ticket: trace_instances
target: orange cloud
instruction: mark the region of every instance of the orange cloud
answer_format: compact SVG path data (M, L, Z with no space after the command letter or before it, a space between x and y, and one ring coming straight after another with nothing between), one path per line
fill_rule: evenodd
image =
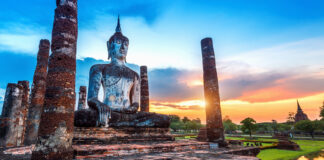
M265 102L274 101L280 99L286 99L296 97L298 97L298 93L289 91L289 90L278 87L272 87L268 88L264 88L259 90L255 90L249 91L244 92L242 96L238 98L239 100L251 102Z

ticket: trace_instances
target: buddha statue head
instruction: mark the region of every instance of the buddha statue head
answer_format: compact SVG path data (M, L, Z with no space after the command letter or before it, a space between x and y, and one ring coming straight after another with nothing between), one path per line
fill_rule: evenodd
M112 61L120 61L125 62L127 54L129 41L128 38L123 35L121 31L119 15L118 17L118 21L116 29L114 35L110 37L109 41L107 41L108 55L108 61L111 57Z

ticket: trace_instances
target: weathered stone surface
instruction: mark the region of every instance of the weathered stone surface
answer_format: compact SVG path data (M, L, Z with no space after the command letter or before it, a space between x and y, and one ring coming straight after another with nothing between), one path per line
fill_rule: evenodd
M41 117L36 145L32 155L32 159L73 159L72 138L73 138L75 98L75 83L76 61L76 56L77 34L78 30L77 26L77 0L57 0L56 3L57 7L55 10L55 16L52 34L52 42L51 46L52 54L50 55L48 67L48 72L46 80L46 88L43 111Z
M293 150L295 151L300 150L300 148L298 144L289 140L279 140L279 142L277 146L277 149Z
M149 90L148 79L147 70L147 66L140 66L140 70L141 84L141 91L140 95L141 93L140 104L140 110L142 111L149 112Z
M108 123L110 127L116 127L114 128L123 127L143 127L168 128L170 124L170 120L169 116L160 114L145 112L138 112L130 114L124 113L114 112L110 112L111 119ZM75 126L80 127L93 127L97 126L97 123L98 115L97 111L90 108L88 109L83 109L75 112Z
M206 121L207 135L208 141L214 142L218 142L221 146L224 142L224 130L222 122L221 110L220 103L220 99L218 81L217 73L216 69L215 58L212 40L211 38L206 38L201 41L202 56L203 62L203 69L204 89L204 93L206 105Z
M78 110L85 109L86 109L87 105L86 103L87 91L87 87L85 86L80 86L79 93L78 109Z
M97 111L90 108L86 109L83 109L75 111L74 116L74 125L78 127L93 127L97 126L98 114L98 112Z
M27 120L26 125L26 130L25 135L24 144L27 145L35 144L36 142L40 119L43 108L44 100L46 85L47 69L49 53L50 41L45 39L40 41L38 54L37 57L37 63L36 68L34 74L32 88L30 100L30 104L28 112Z
M198 141L207 141L208 140L207 135L207 128L205 127L201 127L203 128L200 128L197 138Z
M25 132L26 127L26 123L29 106L29 94L30 90L29 85L29 81L18 81L18 84L22 86L23 87L22 94L22 101L19 113L20 113L19 117L19 121L18 130L17 135L18 133L17 141L17 145L19 146L23 144Z
M22 122L21 121L21 109L22 101L24 93L24 89L22 85L11 83L9 83L6 90L2 113L1 115L0 124L0 145L4 147L12 147L20 145L20 139L18 139L19 135L18 134Z
M76 127L74 133L73 145L80 144L116 144L133 143L138 142L145 143L149 142L150 143L161 141L173 141L174 137L170 134L170 132L169 128L145 128L123 127L116 128L108 127L110 128L89 127Z
M255 160L259 159L255 157L261 150L257 147L247 147L225 148L221 148L211 149L209 143L205 142L200 142L189 140L178 140L172 142L168 141L162 142L141 143L121 144L115 144L105 145L101 144L83 145L73 145L74 150L75 154L75 159L90 160L125 159L129 160L138 159L154 159L158 160L163 159L183 159L187 160L200 159L224 160L222 159L247 160ZM0 148L0 154L1 158L5 160L20 159L28 160L32 149L34 148L33 145L26 147L19 147L1 150Z

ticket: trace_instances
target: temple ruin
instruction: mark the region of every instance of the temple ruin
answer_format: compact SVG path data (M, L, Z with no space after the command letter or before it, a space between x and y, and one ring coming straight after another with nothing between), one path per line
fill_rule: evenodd
M37 63L33 79L32 89L29 102L29 81L19 81L18 84L9 83L6 92L4 105L0 120L0 145L4 147L17 147L5 150L3 154L11 154L16 159L15 155L23 155L34 160L43 159L85 159L89 158L98 159L117 159L126 157L130 159L152 159L152 157L159 159L184 157L189 158L203 158L216 157L214 152L219 152L218 158L242 159L246 157L233 155L250 155L255 156L261 150L257 147L234 149L224 148L218 149L227 145L224 138L224 130L222 122L219 89L212 38L205 38L201 42L203 65L204 91L206 106L207 125L198 136L205 136L202 143L196 140L175 140L175 136L170 133L170 117L166 115L150 112L149 99L149 90L147 66L140 66L140 75L126 65L126 59L128 52L129 39L122 32L119 16L115 33L108 39L107 43L109 63L95 64L90 68L88 88L80 85L78 103L76 107L75 83L76 65L76 53L78 30L77 0L56 0L56 5L51 44L51 53L49 57L50 44L49 40L40 40ZM100 99L99 88L103 88L103 100ZM21 146L24 141L25 146Z
M211 38L206 38L201 41L202 58L203 64L203 71L204 89L204 93L206 105L206 131L207 141L219 143L220 146L225 146L224 131L222 120L219 91L218 80L216 68L215 57L212 40Z
M19 146L21 142L21 134L19 134L19 131L21 127L22 122L21 121L22 117L21 116L21 107L23 99L24 90L23 86L19 84L9 83L7 86L1 117L0 122L0 145L3 147L12 147Z
M77 0L57 0L56 5L54 21L52 33L51 49L52 53L50 56L48 66L48 72L46 80L46 87L43 112L42 111L39 127L37 142L32 154L32 160L41 159L73 159L73 153L72 142L74 125L73 121L74 119L75 97L75 83L76 61L76 51L78 31L77 6Z
M46 85L47 69L50 43L49 40L45 40L40 40L39 46L39 50L37 56L37 63L36 68L34 74L32 87L31 92L29 109L26 124L26 128L25 135L24 144L27 145L35 144L37 136L39 125L41 113L43 109L44 100Z
M147 66L140 66L140 74L141 82L141 86L140 91L141 89L140 96L141 96L140 99L140 110L142 111L149 112L149 90L148 79L147 70Z
M79 91L79 95L78 106L78 110L86 109L87 107L86 101L87 91L87 87L85 86L80 86Z
M295 115L295 122L297 122L303 120L309 120L308 117L303 111L297 99L297 113Z

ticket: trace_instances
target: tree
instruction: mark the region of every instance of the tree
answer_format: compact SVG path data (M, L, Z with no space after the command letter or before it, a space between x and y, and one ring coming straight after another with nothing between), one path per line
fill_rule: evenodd
M320 114L321 120L324 120L324 100L323 103L321 107L320 108Z
M289 112L288 115L287 119L287 123L292 124L295 122L295 113L293 112Z
M171 123L174 122L180 122L180 117L177 115L169 115L169 117L171 121Z
M193 119L192 121L197 123L200 124L201 124L201 122L200 118L195 118L197 119Z
M231 133L237 129L237 125L233 123L231 119L228 118L230 117L226 116L223 120L223 124L225 132L226 133Z
M182 120L182 122L186 123L190 121L190 119L189 118L185 116Z
M278 124L276 120L272 120L272 127L274 134L277 132L278 132Z
M264 123L257 123L256 126L257 130L255 131L263 134L268 133L274 132L273 131L273 127L272 123L266 122L262 122Z
M317 120L313 121L307 120L301 120L303 121L298 121L295 125L295 129L301 131L308 133L311 135L312 139L314 138L314 134L315 130L320 129L322 125L323 122Z
M278 126L278 131L281 132L290 132L292 127L292 125L285 123L281 123L277 124Z
M250 135L250 139L252 136L252 132L256 130L256 121L253 119L249 117L245 119L240 122L242 124L241 128L242 132L247 133Z
M183 122L179 121L180 122L171 122L170 127L174 132L176 132L180 129L185 129L185 127Z

